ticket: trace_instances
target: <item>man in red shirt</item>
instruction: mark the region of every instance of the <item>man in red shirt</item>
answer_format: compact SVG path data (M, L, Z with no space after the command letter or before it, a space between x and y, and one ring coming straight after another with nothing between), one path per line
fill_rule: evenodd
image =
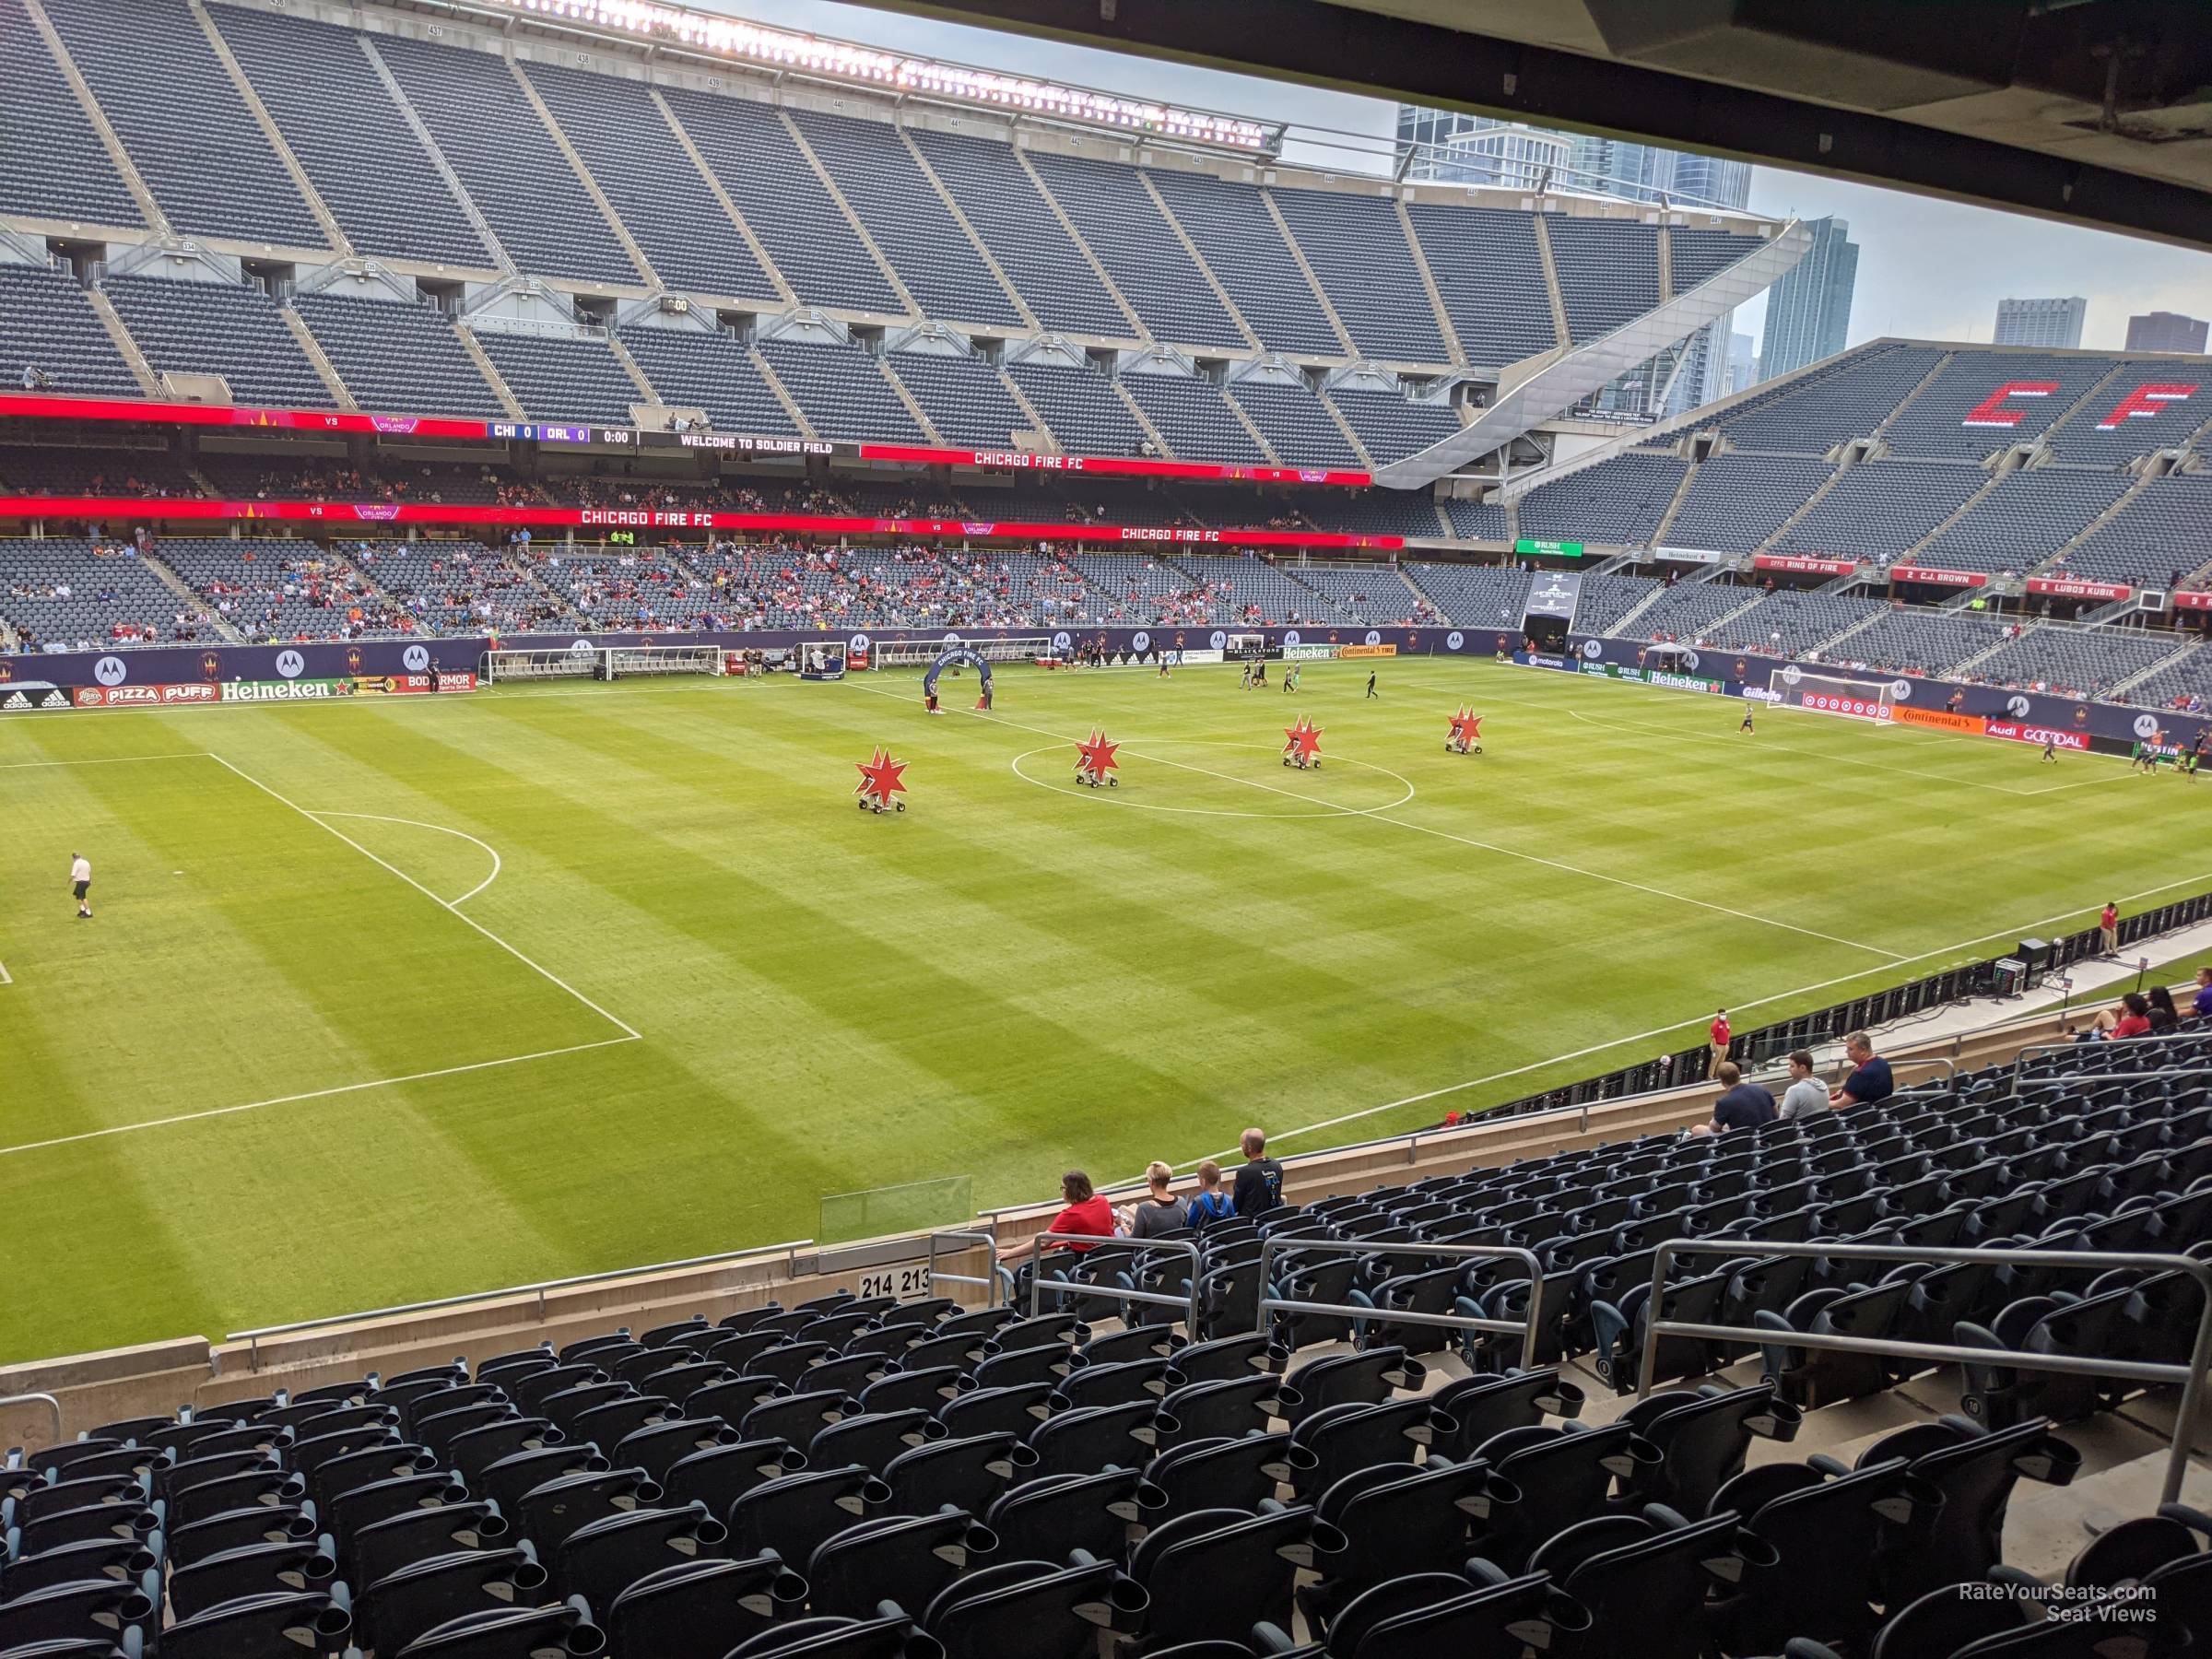
M1043 1231L1001 1252L1000 1265L1010 1266L1036 1256L1046 1247L1084 1253L1095 1246L1088 1242L1053 1243L1052 1235L1071 1234L1110 1239L1115 1232L1113 1210L1108 1199L1097 1194L1086 1171L1072 1170L1064 1174L1062 1187L1065 1206Z
M1710 1029L1711 1052L1708 1075L1717 1072L1718 1065L1728 1058L1732 1036L1732 1030L1726 1010L1724 1006L1718 1010Z
M2111 957L2117 955L2119 942L2118 930L2118 913L2116 901L2109 901L2100 913L2099 924L2104 956Z

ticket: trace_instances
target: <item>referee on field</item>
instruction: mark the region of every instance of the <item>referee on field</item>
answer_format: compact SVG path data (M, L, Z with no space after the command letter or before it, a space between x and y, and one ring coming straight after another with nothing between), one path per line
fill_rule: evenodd
M88 900L92 874L89 861L79 852L73 854L69 878L78 906L77 916L81 919L89 919L93 916Z

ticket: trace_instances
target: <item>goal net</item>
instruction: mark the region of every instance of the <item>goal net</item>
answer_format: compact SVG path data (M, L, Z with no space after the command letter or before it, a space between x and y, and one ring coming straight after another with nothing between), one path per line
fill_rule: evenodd
M1770 688L1774 701L1784 706L1800 707L1816 712L1877 722L1889 721L1893 700L1890 682L1809 673L1800 669L1777 669L1770 674Z
M478 672L485 684L519 679L571 678L613 679L648 675L697 674L718 676L725 672L724 654L719 647L708 644L595 647L582 643L562 650L501 649L484 653Z
M985 639L964 639L951 645L944 641L902 641L878 642L873 646L871 659L877 668L925 666L934 662L947 650L964 646L992 664L1032 661L1053 653L1052 640L1047 634Z

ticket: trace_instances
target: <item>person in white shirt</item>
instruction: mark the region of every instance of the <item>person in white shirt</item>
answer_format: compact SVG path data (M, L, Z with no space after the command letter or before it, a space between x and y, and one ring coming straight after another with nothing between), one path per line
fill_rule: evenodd
M88 891L91 881L91 865L82 853L74 853L69 877L74 894L78 905L77 914L80 919L91 919L92 913L88 902Z
M1791 1082L1780 1103L1779 1115L1783 1121L1812 1116L1830 1106L1829 1091L1814 1076L1814 1058L1809 1052L1802 1049L1793 1053L1789 1058Z

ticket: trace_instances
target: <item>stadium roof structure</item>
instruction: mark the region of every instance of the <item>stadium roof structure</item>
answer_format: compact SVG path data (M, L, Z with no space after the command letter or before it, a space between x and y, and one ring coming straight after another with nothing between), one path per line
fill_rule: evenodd
M2212 248L2212 38L2200 0L1862 0L1847 6L1808 6L1802 0L873 0L897 9L1560 126L1618 134Z

